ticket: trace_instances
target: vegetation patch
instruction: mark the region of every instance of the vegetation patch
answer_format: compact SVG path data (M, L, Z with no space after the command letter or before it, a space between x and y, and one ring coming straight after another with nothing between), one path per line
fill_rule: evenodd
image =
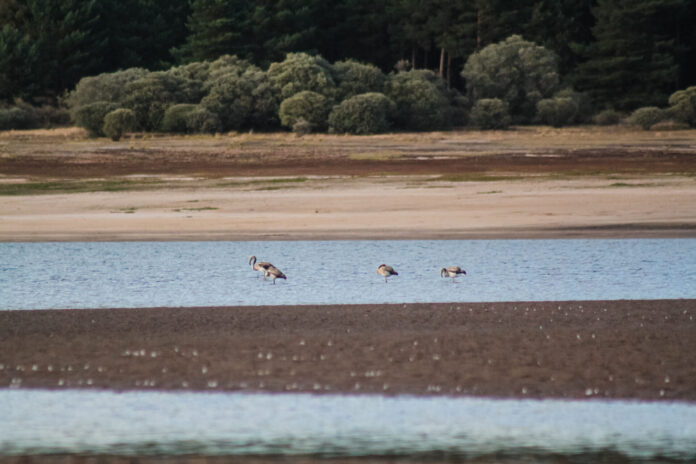
M78 193L103 191L110 192L152 188L166 185L161 180L154 179L136 181L128 180L100 180L78 181L67 180L36 182L5 184L0 183L0 196L12 196L67 193Z
M447 174L431 179L432 181L443 182L490 182L514 180L519 180L523 178L522 176L489 175L477 173L470 174Z

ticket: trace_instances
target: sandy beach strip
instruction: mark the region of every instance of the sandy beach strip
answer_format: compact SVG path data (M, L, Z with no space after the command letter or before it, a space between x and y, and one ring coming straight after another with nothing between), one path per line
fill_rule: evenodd
M696 299L595 301L336 305L293 306L51 310L0 311L0 386L15 388L220 391L245 391L371 394L462 395L529 398L610 398L696 401Z
M278 190L194 189L7 196L0 203L0 241L103 241L126 240L320 240L353 239L424 239L670 237L696 237L696 191L690 178L646 178L619 183L606 179L474 182L433 182L414 185L407 177L387 181L376 179L342 180L312 180L295 187Z

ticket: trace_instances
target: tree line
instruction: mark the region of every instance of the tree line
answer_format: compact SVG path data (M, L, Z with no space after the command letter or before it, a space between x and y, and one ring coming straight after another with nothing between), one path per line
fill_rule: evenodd
M190 63L211 62L224 55L233 55L265 70L273 63L283 62L288 53L303 52L334 63L351 59L373 65L386 74L399 65L401 70L433 70L448 87L466 92L467 81L462 72L470 56L515 34L554 53L560 81L588 95L597 107L628 111L641 106L664 106L670 93L696 83L696 2L691 0L338 0L330 2L316 0L6 0L0 3L0 100L10 103L18 98L34 103L56 103L84 77L133 68L161 71Z

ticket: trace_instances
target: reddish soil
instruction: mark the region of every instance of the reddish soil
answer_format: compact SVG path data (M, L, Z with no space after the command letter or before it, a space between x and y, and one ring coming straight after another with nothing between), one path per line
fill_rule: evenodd
M418 175L495 173L536 174L625 174L696 173L696 158L691 151L643 149L621 149L555 150L553 156L531 156L525 152L474 155L462 157L440 158L431 152L420 156L418 152L390 160L366 159L353 159L333 146L325 150L317 149L296 150L268 149L260 151L249 150L242 152L189 152L152 149L146 150L136 149L106 150L89 154L75 153L58 155L39 152L14 157L0 158L0 173L9 176L86 178L140 174L165 174L178 175L193 174L214 177L244 176L349 175Z
M696 401L696 300L666 300L658 301L604 301L310 306L0 311L0 385L27 388L73 388L256 391L277 392L413 394L422 395L473 395L497 397L625 398Z

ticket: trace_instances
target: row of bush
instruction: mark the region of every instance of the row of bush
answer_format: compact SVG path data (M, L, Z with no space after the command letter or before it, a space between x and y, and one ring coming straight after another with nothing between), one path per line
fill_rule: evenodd
M231 56L224 56L214 62L198 62L161 72L149 72L143 69L131 69L82 79L66 99L74 122L88 130L90 134L118 137L120 133L131 130L177 132L213 132L252 129L272 129L281 126L298 131L326 131L362 134L398 129L407 130L434 130L464 124L466 114L466 99L456 91L448 89L434 72L423 70L398 72L387 75L374 66L351 61L338 62L332 65L321 58L301 53L295 53L264 71L244 60ZM105 118L118 109L118 117Z
M557 127L582 123L615 124L624 117L611 109L596 113L588 96L560 85L555 54L544 48L515 35L497 44L493 44L470 56L462 72L467 85L465 95L447 87L439 76L429 70L406 70L404 66L397 66L398 71L386 74L374 66L350 60L331 64L319 56L297 53L288 54L283 62L272 63L267 71L234 56L224 56L214 61L197 62L158 72L135 68L83 78L64 100L73 122L87 129L92 136L106 135L117 140L123 133L135 130L186 133L209 133L251 129L271 130L283 126L298 133L317 131L362 134L399 130L419 131L445 129L466 124L485 129L504 128L511 124L543 123ZM651 107L638 109L624 121L646 128L666 119L696 127L696 86L672 94L667 109ZM0 128L28 128L40 124L48 112L21 104L14 107L0 108Z

